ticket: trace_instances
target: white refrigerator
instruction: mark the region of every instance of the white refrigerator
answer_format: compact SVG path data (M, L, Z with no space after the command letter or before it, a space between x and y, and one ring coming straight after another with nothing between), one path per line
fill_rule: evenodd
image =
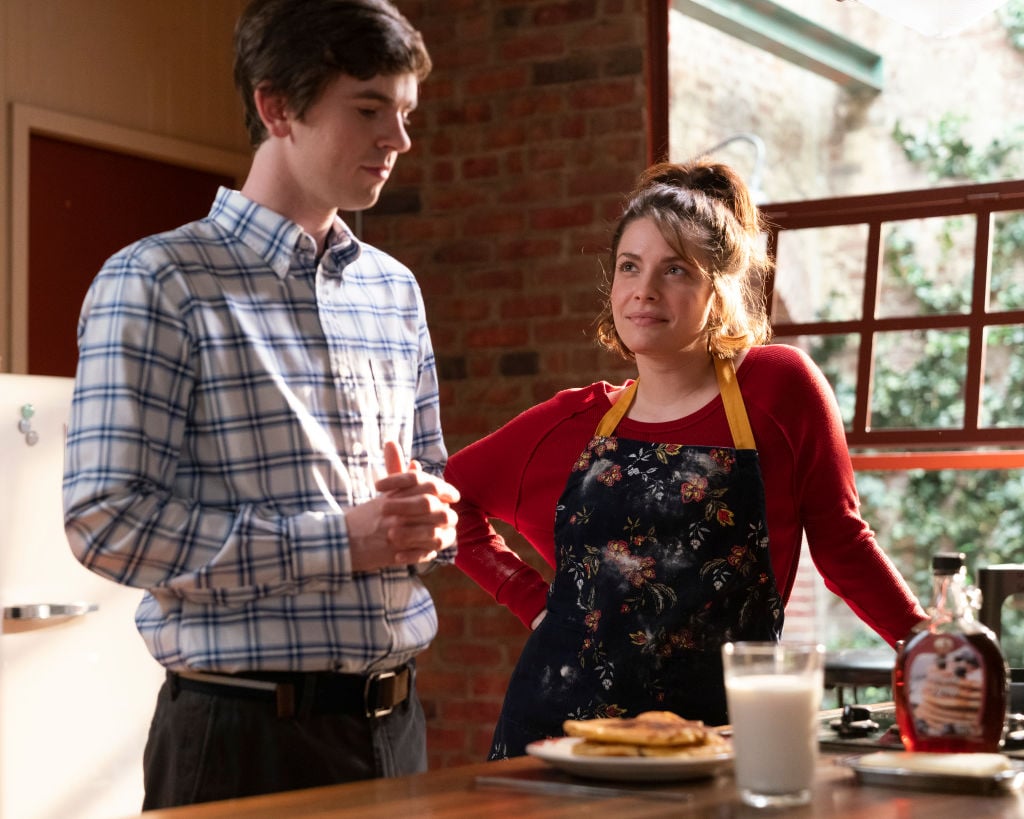
M0 641L0 818L5 819L110 819L140 812L142 800L142 753L163 671L148 653L134 626L133 616L142 592L112 583L84 569L71 554L63 531L61 493L65 431L71 403L72 378L0 374Z

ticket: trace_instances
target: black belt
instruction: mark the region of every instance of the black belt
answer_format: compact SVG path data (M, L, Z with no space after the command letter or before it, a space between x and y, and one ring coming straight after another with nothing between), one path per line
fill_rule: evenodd
M275 703L278 717L287 718L301 712L360 714L368 718L383 717L408 698L412 685L412 665L408 664L394 670L374 672L364 675L323 672L258 672L234 674L167 671L173 697L179 688L217 696L257 699Z

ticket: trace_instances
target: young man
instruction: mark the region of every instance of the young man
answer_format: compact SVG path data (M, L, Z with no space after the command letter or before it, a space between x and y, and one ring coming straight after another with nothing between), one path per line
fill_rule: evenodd
M453 559L456 491L440 478L447 457L439 425L436 374L420 291L410 271L386 254L357 240L336 213L372 207L400 155L411 148L405 125L431 63L420 36L387 0L254 0L236 25L235 73L255 154L242 191L220 189L208 218L132 244L107 261L85 298L79 328L79 357L65 474L66 529L73 552L86 567L119 583L147 589L135 620L151 652L169 671L158 698L144 760L147 809L425 770L425 717L415 694L413 659L436 635L436 613L418 572Z

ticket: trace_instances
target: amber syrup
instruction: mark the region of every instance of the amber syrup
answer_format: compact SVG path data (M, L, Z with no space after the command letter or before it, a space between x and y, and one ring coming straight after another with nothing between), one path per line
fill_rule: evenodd
M989 630L975 632L949 632L921 631L899 646L893 673L893 690L897 725L905 749L909 751L934 752L998 752L1002 742L1007 698L1007 667L998 644Z

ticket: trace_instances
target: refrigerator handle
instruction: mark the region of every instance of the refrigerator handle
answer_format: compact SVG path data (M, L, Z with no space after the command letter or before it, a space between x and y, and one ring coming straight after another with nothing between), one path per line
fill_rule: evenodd
M77 603L55 604L38 603L34 604L3 606L3 621L0 627L0 633L15 633L56 626L98 610L98 603Z

